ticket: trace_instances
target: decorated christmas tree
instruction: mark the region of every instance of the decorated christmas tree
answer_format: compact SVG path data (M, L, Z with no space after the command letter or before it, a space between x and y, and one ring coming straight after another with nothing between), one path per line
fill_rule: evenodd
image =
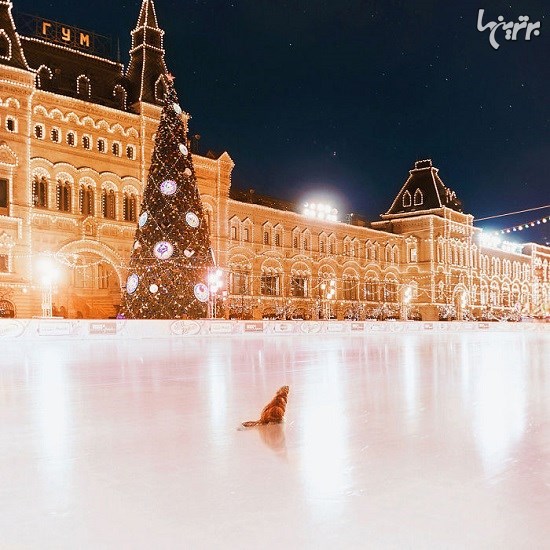
M162 111L144 195L129 266L129 274L122 298L121 315L129 319L201 318L206 316L208 296L208 271L213 265L208 229L199 193L191 154L188 149L187 130L181 116L181 111L171 76L169 77L165 104Z

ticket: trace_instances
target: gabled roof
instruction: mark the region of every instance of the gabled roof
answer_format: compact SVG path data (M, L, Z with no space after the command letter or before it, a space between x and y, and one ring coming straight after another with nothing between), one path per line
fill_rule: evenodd
M431 158L426 160L416 161L413 169L409 171L409 176L387 212L380 217L385 219L397 216L442 208L448 208L462 213L462 203L456 196L455 192L446 186L438 175L438 169L433 167Z

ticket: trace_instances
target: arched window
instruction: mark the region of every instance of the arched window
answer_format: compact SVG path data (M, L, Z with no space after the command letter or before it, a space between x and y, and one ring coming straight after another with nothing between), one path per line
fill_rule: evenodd
M135 147L132 145L128 145L126 148L126 155L128 159L133 160L135 159Z
M8 116L5 121L6 125L6 129L10 132L15 133L17 132L17 121L14 117L10 116Z
M41 140L44 139L45 131L44 125L42 124L36 124L34 128L34 133L36 138Z
M61 139L60 134L60 130L57 128L52 128L51 132L50 133L51 141L55 143L59 143Z
M385 248L385 259L386 263L391 263L392 261L392 249L390 245L388 243Z
M402 199L403 207L410 207L411 205L411 195L409 191L407 189L403 194Z
M67 134L67 141L68 145L74 147L76 142L76 136L74 132L70 131Z
M86 99L89 99L91 95L91 86L90 79L84 75L80 75L77 79L77 95Z
M33 202L33 206L43 208L47 208L48 204L48 181L44 176L39 179L36 175L33 180L32 188Z
M123 86L117 84L114 88L113 95L117 108L124 110L126 110L127 97L127 93Z
M71 182L67 181L58 180L56 188L56 197L57 207L59 211L70 212L71 210Z
M266 231L264 231L263 236L263 244L265 245L269 245L269 233Z
M414 203L412 203L416 206L424 204L423 203L423 195L422 191L418 188L415 190L414 197Z
M117 142L113 142L112 145L112 154L116 156L120 156L120 144Z
M104 188L102 191L102 213L104 218L112 219L116 219L116 198L114 190L108 190Z
M82 145L84 149L89 150L91 147L91 141L90 136L86 135L85 134L82 138Z
M99 152L104 153L106 152L106 143L105 139L102 138L98 138L97 143L97 147Z
M81 186L79 192L79 205L80 213L84 215L94 215L94 191L92 185L86 186Z
M47 66L43 65L37 70L36 81L37 87L41 89L48 90L52 87L51 86L53 76L52 72Z
M129 221L134 222L136 221L137 203L137 196L133 193L125 192L123 200L123 216L125 221Z

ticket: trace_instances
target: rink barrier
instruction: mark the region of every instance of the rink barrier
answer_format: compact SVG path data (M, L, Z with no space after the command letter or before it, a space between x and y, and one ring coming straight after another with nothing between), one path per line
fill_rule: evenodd
M536 322L475 322L373 321L277 321L269 320L261 321L215 320L137 320L41 319L0 319L0 340L51 340L74 339L79 340L114 339L128 339L187 338L195 336L224 337L234 335L272 335L339 334L362 335L384 333L482 332L539 332L546 331L550 333L550 323Z

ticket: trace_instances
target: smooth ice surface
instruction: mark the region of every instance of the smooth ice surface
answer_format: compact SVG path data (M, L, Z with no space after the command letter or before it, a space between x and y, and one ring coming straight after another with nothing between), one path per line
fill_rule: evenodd
M279 336L126 341L4 343L0 363L0 548L177 548L286 549L401 548L548 548L550 539L550 331L537 333L397 334ZM285 424L238 431L240 421L255 419L280 385L291 385Z

